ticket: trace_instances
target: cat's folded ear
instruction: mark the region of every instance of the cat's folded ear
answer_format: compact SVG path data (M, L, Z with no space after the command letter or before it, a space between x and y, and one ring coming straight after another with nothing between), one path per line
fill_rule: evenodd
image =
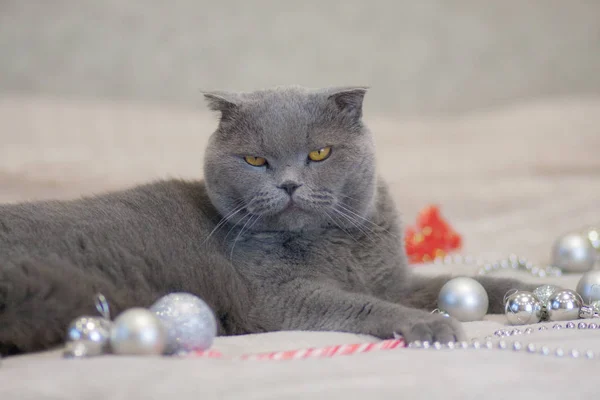
M346 87L344 88L338 88L332 89L328 94L328 99L333 102L340 111L341 112L351 118L358 120L362 117L362 110L364 97L368 89L367 87Z
M230 119L239 107L239 100L235 94L221 91L215 91L207 92L203 91L202 93L207 101L209 109L216 111L221 113L221 121Z

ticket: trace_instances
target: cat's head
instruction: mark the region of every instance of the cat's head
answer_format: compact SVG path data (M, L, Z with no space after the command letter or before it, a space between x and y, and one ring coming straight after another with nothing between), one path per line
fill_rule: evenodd
M362 104L366 89L361 87L312 90L295 87L287 87L249 93L232 93L218 92L204 93L211 109L221 113L220 122L207 147L205 159L205 180L211 201L221 214L232 222L253 230L286 231L310 230L332 225L352 226L360 223L372 207L375 189L375 170L374 147L371 134L362 122Z

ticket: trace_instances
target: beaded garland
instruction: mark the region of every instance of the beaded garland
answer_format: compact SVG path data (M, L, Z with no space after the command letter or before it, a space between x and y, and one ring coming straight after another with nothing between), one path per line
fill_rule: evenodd
M541 266L537 265L523 257L513 254L505 258L492 262L470 256L454 255L447 255L443 257L438 257L433 260L434 264L454 265L459 264L477 266L478 268L477 275L484 275L502 270L518 270L527 272L534 276L542 278L550 276L557 277L562 275L562 270L554 266Z
M534 334L535 330L530 327L523 330L519 329L501 329L494 332L495 339L491 336L487 336L483 339L479 339L475 338L470 341L452 342L445 344L416 341L409 343L408 348L415 349L450 350L460 349L491 350L495 349L504 350L511 350L515 352L523 352L545 356L567 357L591 360L599 357L600 354L591 350L570 349L566 350L562 347L553 347L531 343L525 343L519 340L513 340L509 341L504 338L506 337L528 335ZM600 329L600 325L593 322L580 322L576 324L573 321L565 324L556 324L551 327L556 330L565 328L568 329ZM544 331L548 329L546 326L540 326L537 331Z

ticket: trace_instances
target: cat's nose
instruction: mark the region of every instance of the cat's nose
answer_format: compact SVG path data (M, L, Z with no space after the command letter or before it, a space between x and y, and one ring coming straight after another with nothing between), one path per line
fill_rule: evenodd
M302 185L292 181L286 181L277 187L284 190L291 196L296 190L298 188Z

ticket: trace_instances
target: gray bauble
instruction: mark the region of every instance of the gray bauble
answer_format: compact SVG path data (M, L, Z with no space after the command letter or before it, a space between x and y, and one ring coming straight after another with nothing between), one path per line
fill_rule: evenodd
M593 268L596 260L596 251L589 240L585 235L578 233L567 233L556 240L552 249L552 264L557 267L568 273L585 272Z
M111 334L110 342L113 353L125 355L157 355L162 354L165 350L167 342L167 335L166 330L162 323L154 313L146 309L140 308L133 308L124 312L115 319Z
M600 300L600 270L594 270L585 273L579 281L577 285L576 290L583 300L584 304L589 304L596 301Z
M467 277L460 277L449 280L441 289L438 298L438 306L440 310L447 313L451 316L462 322L479 321L486 315L489 305L489 301L487 293L482 285L474 279Z

